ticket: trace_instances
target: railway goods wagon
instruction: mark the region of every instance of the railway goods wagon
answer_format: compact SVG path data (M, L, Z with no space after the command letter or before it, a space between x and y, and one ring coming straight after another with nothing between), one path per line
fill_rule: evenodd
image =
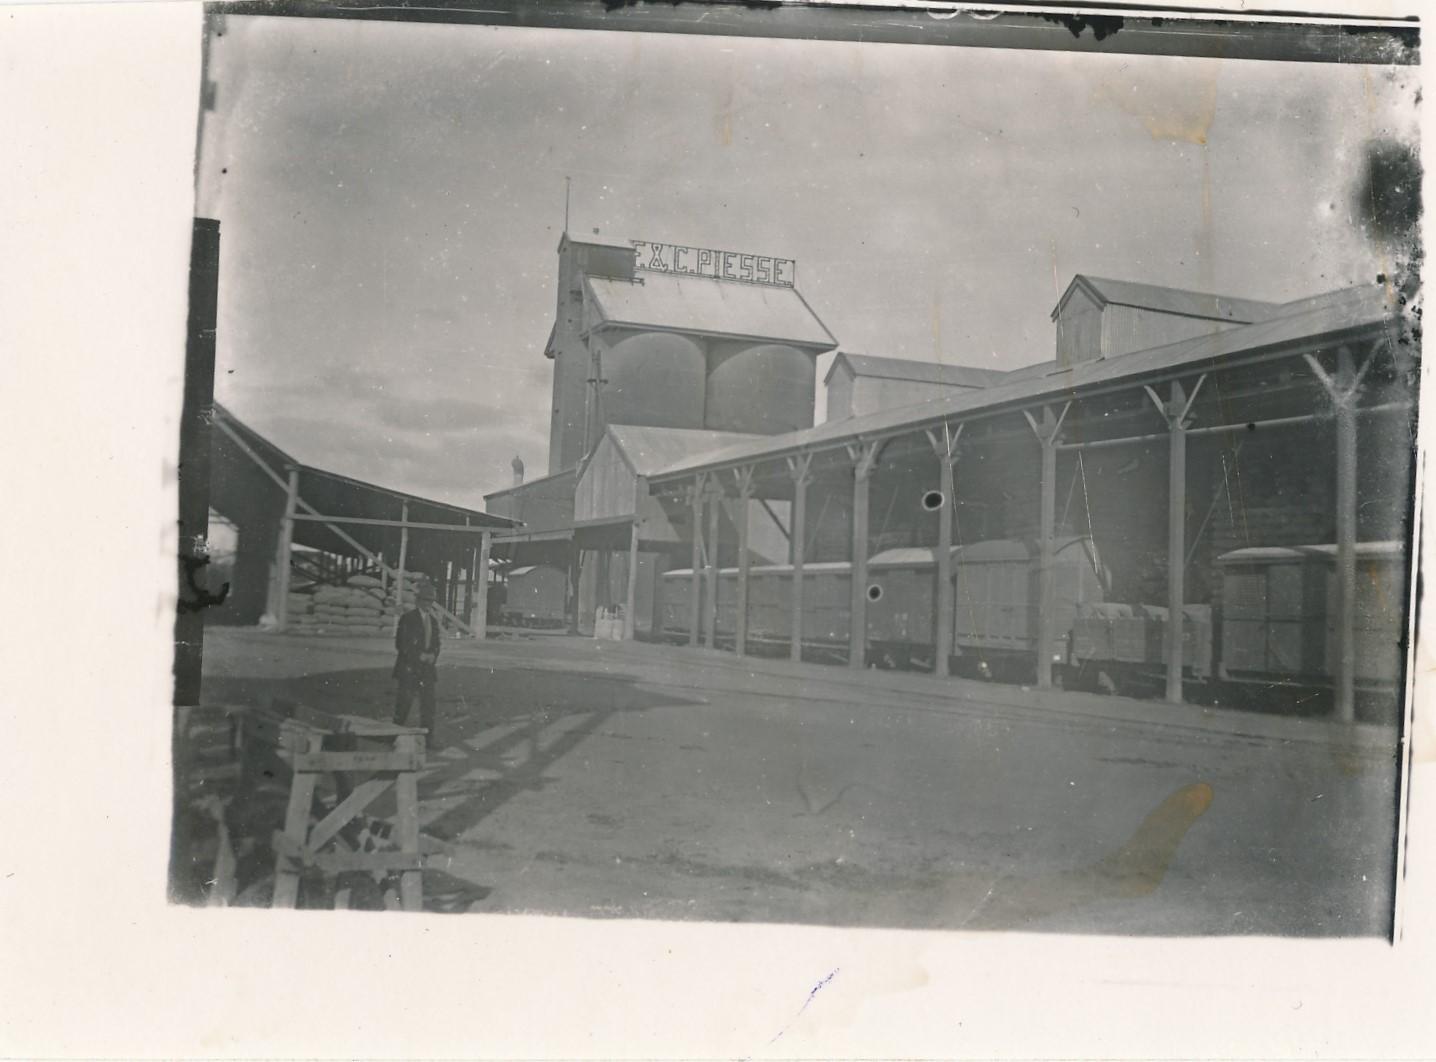
M1335 576L1335 546L1327 544L1297 547L1260 547L1237 550L1223 555L1215 561L1222 578L1222 604L1219 675L1227 681L1328 685L1335 674L1337 646L1336 630L1338 581ZM1369 542L1356 544L1355 645L1356 683L1364 688L1393 689L1402 676L1405 603L1405 556L1400 542Z
M567 574L559 568L547 564L516 568L508 573L506 601L502 609L502 622L516 626L545 627L563 627L566 621Z
M1071 631L1070 654L1075 683L1082 687L1096 687L1100 672L1119 690L1162 682L1165 676L1168 609L1160 606L1107 603L1090 603L1079 606ZM1197 682L1211 679L1214 667L1213 616L1210 605L1195 604L1184 606L1182 636L1184 675Z
M902 548L884 551L868 561L867 618L868 649L870 657L881 666L907 669L917 657L930 665L934 652L934 628L936 585L936 566L933 550L925 548Z
M819 649L846 648L849 629L849 566L844 562L812 563L804 566L804 643ZM766 565L749 568L748 640L753 644L789 643L793 570L791 565ZM659 631L669 638L687 640L691 622L693 585L692 568L665 571L660 582ZM736 637L737 568L724 568L719 571L717 599L717 640L731 644ZM705 573L699 570L699 598L706 592Z
M1031 545L1003 540L953 549L954 640L949 653L982 665L1006 668L1030 664L1036 648L1037 550ZM936 597L936 565L931 548L907 548L885 551L868 560L867 621L868 659L896 667L909 667L916 657L930 664L935 653L933 621ZM845 655L849 634L851 564L825 561L804 566L804 647ZM1053 653L1065 661L1068 630L1079 605L1102 598L1101 567L1089 538L1059 538L1053 554L1059 625L1053 634ZM749 578L749 642L788 645L791 635L792 565L751 567ZM660 629L667 638L687 639L692 615L692 569L665 572L660 585ZM736 633L736 568L724 568L718 578L717 641L731 643Z
M954 621L954 649L957 655L974 657L989 665L1036 658L1040 607L1038 544L1019 540L991 540L955 550L956 602ZM1060 665L1067 662L1068 637L1080 606L1104 601L1104 574L1092 539L1076 536L1055 538L1053 548L1054 606L1048 657Z

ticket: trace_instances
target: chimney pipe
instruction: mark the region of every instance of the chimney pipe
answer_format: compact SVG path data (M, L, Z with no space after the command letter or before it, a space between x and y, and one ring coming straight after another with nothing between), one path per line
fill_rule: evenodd
M512 460L511 465L513 473L513 484L516 488L524 483L525 470L524 462L517 454Z

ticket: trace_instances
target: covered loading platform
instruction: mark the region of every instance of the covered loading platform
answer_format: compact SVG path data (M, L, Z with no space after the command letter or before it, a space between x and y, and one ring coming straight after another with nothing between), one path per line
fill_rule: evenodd
M424 573L437 585L440 608L459 629L483 637L486 609L472 604L487 593L492 535L515 527L514 520L372 484L299 462L217 403L213 417L211 507L238 529L238 539L230 590L209 619L220 624L254 625L267 615L280 630L286 626L289 588L297 582L338 582L362 569L387 581L404 571Z
M1355 288L1261 310L1263 320L1229 323L1201 335L1149 349L1060 361L985 389L728 446L648 475L643 486L670 508L691 507L687 528L694 558L693 577L691 641L714 645L718 597L713 505L786 500L792 541L792 654L798 659L803 639L801 601L809 487L817 481L846 498L847 557L852 566L848 665L864 667L871 499L885 472L898 465L921 477L940 495L933 546L940 566L954 545L954 517L974 484L983 483L988 494L1025 495L1032 501L1030 536L1038 544L1039 625L1050 625L1059 498L1080 497L1088 529L1100 516L1089 498L1087 468L1102 453L1151 454L1146 467L1163 470L1107 520L1150 523L1148 538L1166 538L1162 565L1169 622L1163 650L1168 700L1183 699L1183 619L1191 543L1215 508L1210 471L1237 473L1235 458L1244 446L1270 489L1284 492L1278 527L1286 533L1335 542L1334 688L1337 717L1353 718L1355 573L1358 530L1363 538L1404 537L1414 354L1399 338L1400 317L1387 288ZM939 645L952 636L949 571L937 579L936 626ZM739 547L736 650L745 652L746 551ZM1244 520L1263 518L1271 503L1235 484ZM1038 653L1036 681L1052 684L1052 659ZM1357 469L1358 436L1374 457ZM1259 545L1269 526L1247 530L1250 543ZM1188 473L1200 463L1205 494ZM1036 644L1051 644L1053 631L1043 630Z

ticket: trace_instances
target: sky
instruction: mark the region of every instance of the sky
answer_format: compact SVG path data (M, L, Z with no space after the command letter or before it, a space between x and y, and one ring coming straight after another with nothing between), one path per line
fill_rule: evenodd
M1365 145L1375 137L1415 137L1417 71L1379 67L328 20L228 17L209 46L214 109L205 114L197 176L199 213L222 221L216 398L303 463L478 509L484 493L509 486L514 455L535 475L546 469L552 363L542 353L555 311L556 248L564 226L565 178L572 178L569 232L725 248L797 259L797 286L846 351L1006 369L1053 358L1052 307L1076 272L1282 302L1373 279L1390 265L1353 216Z

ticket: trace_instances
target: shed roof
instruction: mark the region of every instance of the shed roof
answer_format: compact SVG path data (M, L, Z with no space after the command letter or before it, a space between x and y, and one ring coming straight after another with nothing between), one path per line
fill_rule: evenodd
M1080 388L1097 388L1117 381L1138 380L1217 362L1225 358L1291 345L1316 336L1353 332L1383 325L1392 313L1384 286L1372 285L1344 289L1292 303L1297 312L1286 312L1283 306L1268 320L1126 355L1120 358L1085 361L1063 369L1054 367L1047 373L999 383L987 388L952 393L920 404L897 407L724 448L668 468L657 478L682 475L702 470L821 447L828 447L954 418L991 413L1072 394Z
M834 349L838 342L794 288L742 283L706 278L647 273L636 282L591 276L585 279L599 317L597 329L622 326L724 336L731 335L794 345L818 352Z
M1281 304L1218 295L1157 285L1076 274L1050 316L1055 319L1075 290L1085 290L1102 305L1114 304L1154 310L1163 313L1246 324L1268 319L1281 308Z
M336 526L370 552L397 555L400 532L395 526L343 522L343 518L399 521L406 504L409 523L452 525L460 530L465 527L510 528L515 522L503 517L381 486L300 462L216 402L214 420L219 429L211 438L211 505L223 515L240 514L245 521L270 519L276 505L282 511L284 490L281 485L289 469L297 469L301 513L312 511L339 520ZM425 569L451 556L465 553L475 542L468 534L431 529L410 529L410 546L414 569ZM295 521L291 540L295 545L353 556L355 549L324 523L311 520Z
M855 377L869 377L966 387L985 387L1002 380L1007 374L1002 370L932 362L840 352L835 359L824 380L825 384L829 382L841 363L847 364Z

